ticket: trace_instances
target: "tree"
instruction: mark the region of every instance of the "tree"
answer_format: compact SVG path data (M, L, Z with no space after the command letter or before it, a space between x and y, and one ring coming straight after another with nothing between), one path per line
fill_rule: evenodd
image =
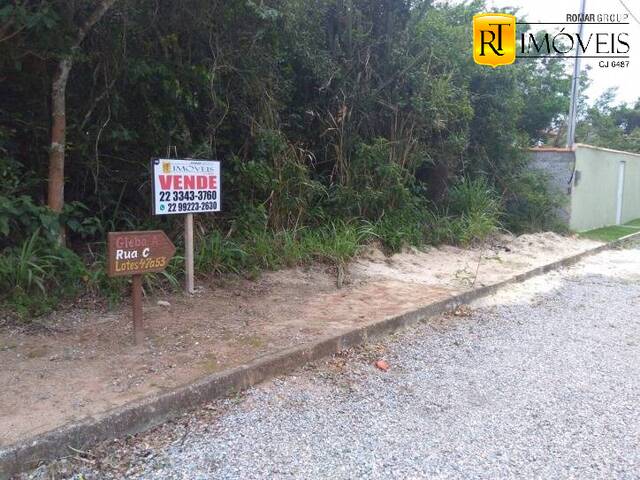
M66 134L67 123L66 118L66 94L69 75L73 66L74 58L86 36L93 27L113 5L118 0L101 0L77 29L74 40L71 44L68 52L62 56L57 65L51 88L51 137L49 159L48 192L47 204L55 213L61 213L64 206L64 181ZM71 10L71 14L77 13Z
M608 89L586 111L578 125L577 134L578 140L581 142L603 147L635 152L640 152L640 98L633 107L625 104L614 105L616 89Z
M414 195L444 207L449 188L463 176L486 176L496 184L523 165L521 147L532 143L566 110L567 77L560 63L522 61L495 70L474 64L467 48L473 15L486 7L478 0L455 5L427 0L142 0L118 3L114 0L13 0L11 8L0 7L0 163L5 156L19 162L34 181L20 192L60 213L80 201L93 216L104 231L170 221L148 218L147 160L164 152L167 145L177 145L180 155L225 160L225 215L216 219L222 226L261 215L246 214L249 207L283 212L276 199L286 188L273 182L294 184L304 177L321 184L327 193L313 208L316 221L324 215L340 215L338 205L357 204L356 213L388 210L398 204L381 180L395 178ZM373 192L382 208L370 209L364 195L371 184ZM255 184L265 188L249 191L245 186ZM367 173L381 185L365 181ZM70 244L77 240L70 226ZM268 220L268 226L286 223Z

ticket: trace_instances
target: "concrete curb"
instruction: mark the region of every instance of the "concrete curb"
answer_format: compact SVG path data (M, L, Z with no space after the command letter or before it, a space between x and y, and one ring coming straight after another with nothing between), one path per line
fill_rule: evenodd
M0 450L0 480L33 468L39 464L69 454L69 447L84 449L99 442L143 431L162 423L202 404L240 391L275 376L285 374L305 364L404 328L445 312L455 307L494 293L505 286L515 284L559 268L572 265L584 258L640 237L640 231L615 241L558 261L536 268L493 285L481 287L423 307L413 311L333 336L328 336L307 344L286 349L261 357L250 363L219 373L207 376L191 384L134 402L79 422L72 423L7 447Z

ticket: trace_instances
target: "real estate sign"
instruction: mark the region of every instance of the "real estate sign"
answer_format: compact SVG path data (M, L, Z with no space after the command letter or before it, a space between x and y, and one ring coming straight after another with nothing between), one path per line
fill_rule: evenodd
M153 215L164 215L215 212L220 211L221 199L220 161L183 159L152 159Z

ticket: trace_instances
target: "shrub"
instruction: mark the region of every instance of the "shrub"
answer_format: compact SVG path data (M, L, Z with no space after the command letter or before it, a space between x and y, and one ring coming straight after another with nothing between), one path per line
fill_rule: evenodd
M372 221L377 221L385 215L407 207L416 201L416 196L412 190L415 180L411 172L392 160L392 143L383 138L377 138L371 143L362 143L358 144L348 164L344 167L339 183L331 191L329 203L331 212L343 219L361 218Z
M200 247L195 258L195 268L198 273L216 273L218 274L228 272L238 273L242 270L246 260L247 254L238 243L226 237L223 237L218 230L215 230L199 241Z
M2 301L20 316L28 314L42 314L55 306L61 298L77 294L86 278L86 270L82 261L77 255L70 250L50 242L37 230L19 246L5 248L0 257L0 291L6 292Z
M449 219L447 226L448 233L452 242L464 245L483 240L496 231L500 225L500 220L503 214L499 197L482 177L473 180L469 179L464 179L449 191L448 199L449 213L453 215L453 219Z
M373 231L376 238L380 240L382 244L389 254L399 252L402 248L410 245L420 247L427 243L430 214L426 206L415 205L399 210L389 212L389 214L384 216L374 224Z
M310 252L312 257L322 261L327 261L335 264L339 266L343 266L356 255L361 245L365 243L374 234L369 224L364 223L359 225L355 222L335 221L337 222L331 222L328 226L307 232L304 238L305 249Z
M62 213L58 215L46 206L36 205L31 197L23 195L16 197L8 197L0 196L0 245L15 245L32 235L35 231L39 231L42 235L52 242L58 238L61 226L69 233L75 234L81 238L95 235L101 228L100 222L98 218L87 214L89 209L80 202L70 202L66 204Z
M36 205L31 197L24 195L14 197L10 197L0 196L0 241L3 246L17 245L32 236L37 230L44 236L52 240L57 237L59 230L58 217L49 209L42 206Z
M566 206L567 197L550 183L548 175L543 172L533 170L529 170L512 179L509 183L509 189L511 193L508 197L506 203L506 227L516 233L523 233L550 230L560 232L565 232L569 229L561 219L559 214L562 208Z
M275 231L282 229L295 229L304 223L317 200L326 194L324 187L318 182L312 179L310 173L310 165L313 158L311 153L287 140L283 133L278 130L262 128L257 132L252 157L247 161L234 156L230 161L232 173L229 184L238 193L236 205L242 205L240 211L234 210L234 217L239 218L246 208L264 209L265 224Z

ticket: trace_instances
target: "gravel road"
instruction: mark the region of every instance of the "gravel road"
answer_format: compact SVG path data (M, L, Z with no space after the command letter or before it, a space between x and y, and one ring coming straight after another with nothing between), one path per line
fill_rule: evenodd
M640 248L605 252L568 269L531 280L453 314L386 339L384 343L354 351L250 390L239 398L216 404L221 413L161 446L132 459L125 476L139 479L378 478L604 478L640 478ZM84 468L85 478L106 478L113 474ZM391 367L387 373L376 369L372 363L382 357Z

